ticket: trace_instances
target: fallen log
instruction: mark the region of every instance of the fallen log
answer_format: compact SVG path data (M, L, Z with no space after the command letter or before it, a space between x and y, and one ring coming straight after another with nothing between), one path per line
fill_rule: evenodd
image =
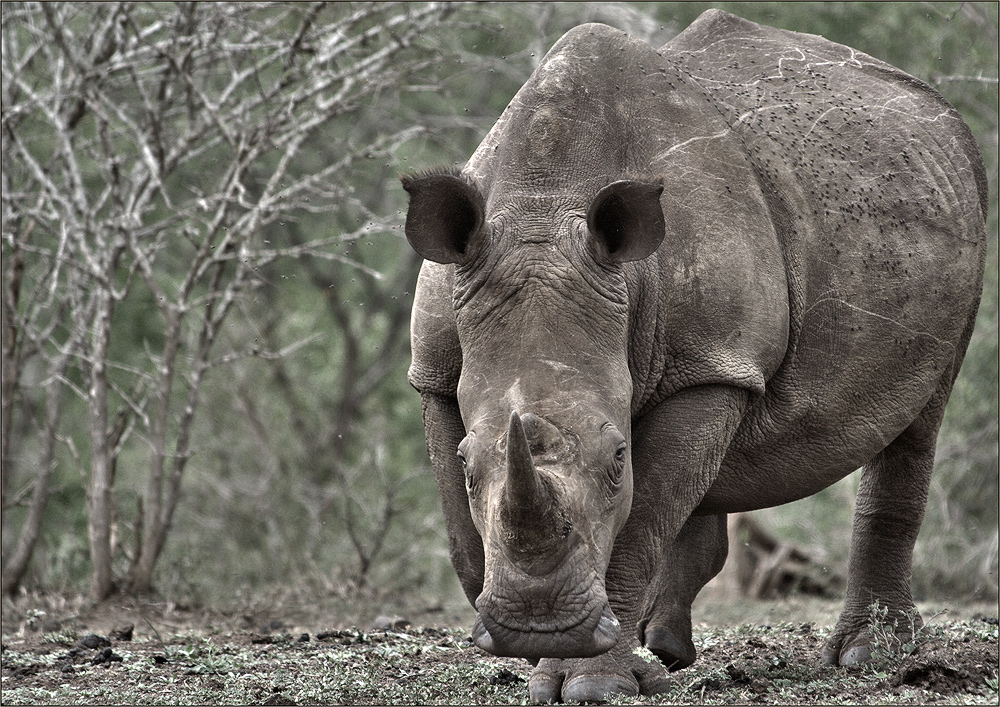
M730 596L738 595L751 598L770 599L799 594L833 598L842 595L843 579L839 574L816 562L803 550L772 535L749 513L736 513L728 517L729 557L726 566L715 581L715 591Z

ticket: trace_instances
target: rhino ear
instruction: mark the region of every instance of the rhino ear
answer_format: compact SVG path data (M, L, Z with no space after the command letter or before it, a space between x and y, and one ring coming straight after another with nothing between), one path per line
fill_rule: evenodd
M610 259L615 262L624 262L644 259L659 247L665 232L664 221L659 199L663 189L663 185L622 179L607 185L596 196L588 212L587 221L590 232L603 246Z
M482 196L474 186L455 173L427 173L400 177L403 187L409 195L409 204L405 224L405 234L413 249L424 258L439 263L457 263L464 259L470 240L482 225L484 210Z

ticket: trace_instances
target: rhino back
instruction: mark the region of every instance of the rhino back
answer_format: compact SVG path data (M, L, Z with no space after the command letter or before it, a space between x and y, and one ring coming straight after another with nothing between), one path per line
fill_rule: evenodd
M935 91L887 64L822 38L763 27L711 10L659 52L606 26L584 24L560 39L513 100L462 171L485 197L495 251L521 247L526 227L535 243L551 219L581 219L596 192L612 180L635 175L663 181L662 205L667 233L655 256L624 266L630 313L629 363L633 379L633 415L637 417L683 386L718 383L736 384L758 394L726 463L735 468L767 467L786 475L784 487L797 496L816 490L865 462L912 422L943 379L957 373L980 294L985 245L985 177L978 151L962 119ZM452 306L453 266L425 265L414 309L414 385L444 393L453 391L462 365ZM793 471L832 458L840 461L798 483ZM568 252L577 229L552 230L556 246Z
M943 380L949 386L962 360L979 300L985 256L986 180L981 158L969 130L955 110L934 90L907 74L865 54L818 37L760 26L719 11L709 11L662 49L664 56L679 64L706 93L743 144L781 240L789 292L789 342L785 358L744 423L727 463L732 470L756 467L787 468L789 497L816 490L867 461L911 423ZM794 467L835 454L840 466L801 481L792 477ZM729 495L738 496L746 490L735 482Z

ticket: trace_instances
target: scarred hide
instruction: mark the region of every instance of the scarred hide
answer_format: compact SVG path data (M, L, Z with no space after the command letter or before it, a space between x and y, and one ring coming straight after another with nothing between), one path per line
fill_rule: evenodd
M634 649L644 644L672 670L695 660L689 607L698 591L722 566L727 550L724 514L780 504L810 495L862 466L844 611L824 650L824 662L847 665L870 656L866 606L876 599L901 621L913 607L909 586L910 562L929 483L938 428L975 321L985 257L986 178L979 152L961 117L932 88L873 57L818 37L764 27L712 9L659 51L606 26L591 24L572 29L552 48L460 172L440 171L402 178L410 200L405 230L412 247L425 258L413 306L411 383L421 392L428 446L442 497L453 563L478 616L472 637L485 651L540 660L528 686L533 701L600 700L612 692L651 694L669 687L663 667L640 660Z

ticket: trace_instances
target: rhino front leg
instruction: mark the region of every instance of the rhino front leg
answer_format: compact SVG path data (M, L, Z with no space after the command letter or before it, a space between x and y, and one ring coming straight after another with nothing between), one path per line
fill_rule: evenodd
M610 694L651 695L666 691L670 686L663 669L674 671L694 663L696 653L692 638L691 605L698 592L723 567L728 546L725 514L689 517L675 541L671 543L647 592L635 631L628 631L610 653L588 659L542 661L530 680L531 700L536 703L554 702L561 696L564 701L597 701ZM659 663L649 663L635 652L642 643L659 659Z
M695 661L696 653L692 637L691 606L698 593L723 567L728 551L728 534L725 514L690 517L664 555L658 571L648 590L637 626L639 640L657 656L668 670L673 671L689 666Z
M693 644L690 639L690 603L703 584L721 568L727 547L724 516L690 517L713 481L749 401L748 391L726 386L699 386L682 390L634 423L632 432L633 502L631 514L616 541L606 577L608 599L621 624L621 640L610 652L589 659L542 659L528 682L532 703L564 701L600 701L612 693L649 695L664 691L669 685L663 661L647 662L634 652L640 646L641 628L652 651L659 651L661 660L677 666L676 648L668 648L667 630L672 633L683 654L693 660Z
M850 665L870 660L873 637L868 629L871 605L876 601L888 611L884 621L897 626L896 635L904 643L922 623L913 603L910 586L913 548L923 519L933 465L937 434L950 386L938 392L921 414L908 428L866 466L862 474L856 501L848 566L848 581L844 607L833 634L824 647L822 661L830 665Z
M667 691L670 685L662 665L657 661L648 662L634 652L640 645L633 630L622 636L617 645L606 653L592 658L576 659L542 659L529 679L529 694L531 703L538 704L565 702L604 702L610 694L619 694L629 696L652 695Z
M474 607L476 599L482 591L484 578L484 551L481 537L472 520L466 487L464 472L457 457L458 445L466 434L457 402L454 398L426 392L421 394L422 410L428 450L442 502L442 506L449 543L450 557L466 596Z
M749 402L747 390L722 386L703 386L682 391L636 425L636 493L632 516L622 535L631 530L632 538L648 536L651 529L659 528L659 537L648 546L646 558L633 560L649 571L636 618L636 637L658 657L668 670L678 670L693 663L696 655L691 633L691 606L697 594L723 567L729 549L725 514L691 516L713 482Z

